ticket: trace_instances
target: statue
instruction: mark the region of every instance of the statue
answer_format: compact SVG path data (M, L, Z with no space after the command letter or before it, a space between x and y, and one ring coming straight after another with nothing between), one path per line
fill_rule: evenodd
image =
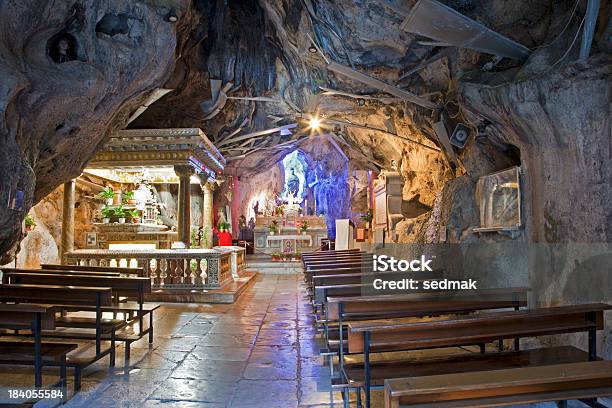
M259 215L260 214L259 211L259 202L257 201L253 207L254 212L255 216Z
M300 181L298 177L296 176L294 167L291 170L291 175L286 182L287 196L292 196L297 197L298 193L299 193Z

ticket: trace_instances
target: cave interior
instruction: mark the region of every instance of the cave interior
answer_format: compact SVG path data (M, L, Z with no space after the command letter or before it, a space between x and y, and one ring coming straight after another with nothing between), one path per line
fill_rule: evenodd
M135 190L149 176L150 190L164 209L155 217L182 237L181 224L187 222L187 246L211 246L222 223L235 240L257 241L252 231L258 217L274 217L291 207L327 239L336 239L336 220L351 220L358 247L371 251L384 246L407 254L452 247L449 262L493 285L528 287L531 308L593 302L612 302L612 137L610 111L612 96L612 3L608 0L148 0L66 1L21 0L0 3L0 175L0 264L31 268L63 261L62 214L68 186L74 187L73 246L78 249L90 247L95 222L101 224L103 203L97 198L104 188ZM147 170L119 163L114 173L90 169L119 132L153 129L200 129L208 150L222 155L223 166L211 172L204 164L183 186L166 161ZM597 341L602 358L612 359L612 319L608 313L605 335ZM179 205L181 188L192 197L185 217ZM179 141L169 149L181 150Z

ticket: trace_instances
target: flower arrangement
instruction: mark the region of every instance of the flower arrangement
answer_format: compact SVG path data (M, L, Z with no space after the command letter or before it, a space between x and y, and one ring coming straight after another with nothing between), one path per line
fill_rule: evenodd
M373 219L373 211L374 210L370 209L365 214L361 216L361 220L365 222L369 228Z
M269 228L270 235L274 235L278 230L278 221L274 220L269 224L268 228Z
M296 222L296 225L301 232L302 234L306 234L307 231L309 226L308 222L305 220L301 221Z

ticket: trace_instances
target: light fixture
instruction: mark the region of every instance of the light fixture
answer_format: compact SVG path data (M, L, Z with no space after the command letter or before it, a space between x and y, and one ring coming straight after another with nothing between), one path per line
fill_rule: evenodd
M171 9L165 17L168 22L174 23L178 21L178 18L174 10L175 9Z
M309 52L315 54L313 53L317 53L317 50L315 46L313 45L311 45L308 49Z
M313 116L312 118L311 116L309 123L309 127L314 130L318 130L321 124L321 122L319 118L315 116Z

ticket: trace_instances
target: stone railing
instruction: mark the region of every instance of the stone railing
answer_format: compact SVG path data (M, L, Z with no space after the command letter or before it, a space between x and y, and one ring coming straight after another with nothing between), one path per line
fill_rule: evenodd
M66 263L74 265L138 267L143 267L146 276L151 277L153 288L176 289L219 288L232 280L232 270L238 271L244 267L244 248L238 247L217 247L213 249L177 249L155 250L110 250L92 249L76 250L65 254Z
M246 249L242 247L236 246L226 246L222 247L218 246L213 248L213 249L222 253L229 253L231 257L230 260L231 272L234 279L237 279L239 276L239 272L245 268L246 268Z

